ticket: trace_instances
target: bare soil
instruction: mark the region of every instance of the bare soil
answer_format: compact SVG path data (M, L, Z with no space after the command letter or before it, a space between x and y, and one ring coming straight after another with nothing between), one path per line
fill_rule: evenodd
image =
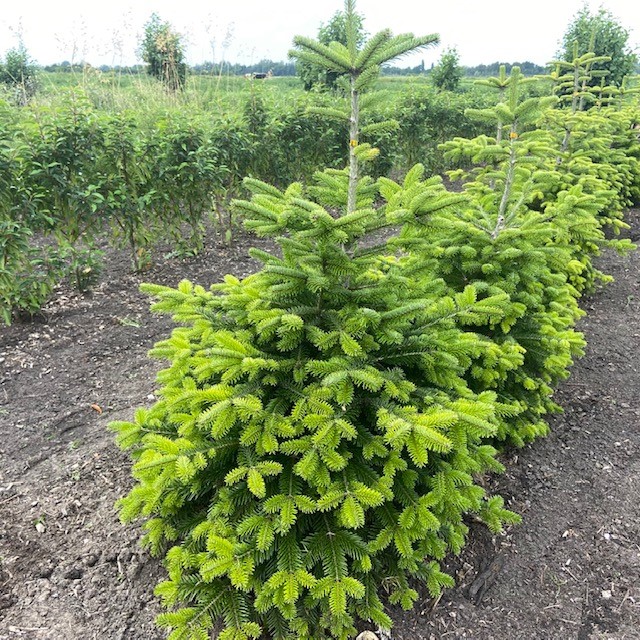
M163 365L146 357L149 349L173 329L169 318L150 315L148 298L137 290L143 281L175 285L182 277L207 286L227 273L245 276L257 267L247 255L247 247L262 243L241 234L230 248L212 235L203 254L186 261L168 257L140 276L129 273L127 256L110 250L101 282L91 294L81 295L61 286L40 319L0 329L0 640L159 640L166 637L152 622L160 609L152 591L164 574L160 562L149 557L138 545L140 528L120 525L113 503L131 487L129 456L118 450L106 425L113 420L130 419L136 407L152 405L155 374ZM461 555L446 562L459 584L435 604L424 590L414 612L392 611L396 640L455 638L481 640L640 639L640 403L640 251L623 258L609 252L599 259L599 267L616 278L615 282L582 302L589 315L579 323L589 342L586 356L575 365L572 376L556 393L565 413L551 418L552 435L524 449L505 452L507 473L487 480L523 518L523 523L496 537L473 521L469 543ZM640 237L640 210L630 212L631 238Z

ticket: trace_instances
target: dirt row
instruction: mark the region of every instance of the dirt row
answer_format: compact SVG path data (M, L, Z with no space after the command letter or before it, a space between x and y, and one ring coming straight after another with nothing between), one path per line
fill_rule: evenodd
M129 458L115 447L107 425L111 420L130 419L135 408L153 403L154 377L161 364L147 358L147 350L171 331L170 319L150 315L148 298L137 291L141 281L175 284L184 277L205 285L218 281L226 272L244 276L256 268L246 250L257 241L241 234L230 247L212 235L203 254L188 261L158 255L156 266L141 276L129 274L127 256L110 250L101 282L91 295L80 296L62 286L39 320L0 329L0 639L67 640L151 640L167 637L152 621L160 610L152 589L164 575L161 565L138 547L139 527L120 525L113 504L131 486ZM640 251L624 258L608 253L600 259L600 268L615 276L615 282L582 303L588 314L580 326L589 343L586 356L575 365L572 376L556 393L565 413L551 418L552 435L522 450L506 452L507 474L488 480L523 517L523 523L500 536L491 536L484 527L473 523L469 543L459 558L447 562L459 584L435 604L424 591L414 612L392 611L396 640L454 638L510 640L589 639L640 639L640 365ZM629 215L634 239L640 234L640 211Z

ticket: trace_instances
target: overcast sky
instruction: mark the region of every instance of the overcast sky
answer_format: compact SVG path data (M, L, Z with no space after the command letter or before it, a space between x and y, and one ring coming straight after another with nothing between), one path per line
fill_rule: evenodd
M343 9L343 0L310 1L306 0L139 0L15 0L4 1L0 15L0 54L16 45L20 33L31 57L41 64L64 61L86 61L92 64L132 64L139 61L136 50L145 23L153 11L171 23L184 37L188 61L192 64L208 60L250 63L265 58L285 60L294 35L315 36L321 23L326 23L336 10ZM417 35L440 33L441 46L407 60L405 64L417 64L421 58L428 65L438 59L444 47L457 47L462 64L471 66L479 63L529 61L543 64L554 58L564 31L585 0L535 0L526 3L513 0L446 0L442 2L423 0L358 0L357 10L365 16L365 29L372 34L387 26L395 33L413 32ZM636 0L587 0L593 12L601 6L610 11L630 33L634 48L640 41L640 3Z

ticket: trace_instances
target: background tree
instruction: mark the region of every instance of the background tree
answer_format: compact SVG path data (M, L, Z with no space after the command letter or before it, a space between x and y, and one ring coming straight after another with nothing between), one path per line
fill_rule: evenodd
M442 90L455 91L458 87L462 78L463 70L459 63L459 54L455 48L450 48L444 51L439 61L432 71L431 76L434 85L437 89Z
M0 83L8 87L13 92L18 103L25 104L29 98L33 96L36 90L36 66L30 58L24 45L21 41L16 48L11 49L6 53L4 61L0 62Z
M141 44L140 51L141 57L148 65L148 73L163 82L169 89L176 91L184 86L186 75L186 65L184 61L184 49L181 37L168 22L163 20L154 12L145 26L144 38Z
M576 57L575 45L577 41L577 56L591 52L598 56L608 56L611 61L602 61L593 66L593 71L607 71L606 83L620 87L625 76L633 73L638 58L629 45L629 32L621 26L610 12L601 7L596 14L591 14L586 4L580 10L569 25L564 35L558 58L570 62ZM597 72L591 81L591 86L597 86L601 83Z
M334 89L340 76L345 74L299 58L297 64L297 72L303 82L305 90L309 90L315 86L325 88ZM347 45L347 17L345 11L337 11L326 25L321 25L317 39L322 45L328 45L332 42L338 42L343 45ZM363 17L356 12L353 17L357 33L357 46L361 47L367 35L363 28Z

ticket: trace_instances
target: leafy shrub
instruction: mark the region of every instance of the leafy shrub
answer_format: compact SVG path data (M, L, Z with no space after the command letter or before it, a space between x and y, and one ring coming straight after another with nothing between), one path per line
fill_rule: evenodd
M487 132L484 124L466 114L466 110L471 106L481 106L486 99L480 94L449 94L445 96L427 87L410 92L399 104L396 113L391 115L400 123L397 133L397 154L400 166L407 169L418 163L423 164L430 173L442 172L446 166L442 153L437 146L457 136L470 137Z
M33 111L21 124L19 132L20 158L16 171L15 207L31 229L55 236L60 248L81 271L86 266L77 254L97 251L98 238L106 222L101 216L104 199L101 193L100 175L97 169L98 158L103 147L104 137L101 120L81 93L71 91L61 109L42 108ZM83 278L79 270L73 278L78 282ZM97 264L98 252L92 262Z
M68 271L64 256L51 247L38 248L32 245L30 241L32 235L30 230L19 222L8 218L0 218L0 317L5 324L11 324L13 313L33 316L43 307L54 289Z
M161 216L167 228L173 230L176 247L182 255L199 253L203 248L204 215L212 210L215 199L224 193L230 170L220 160L220 151L212 142L208 135L209 128L203 118L192 116L188 118L177 117L165 120L157 130L157 155L154 162L154 187L161 196ZM186 235L180 223L184 223L189 230Z
M105 118L103 122L103 152L97 157L97 165L102 201L100 211L113 230L112 240L117 244L123 244L129 248L134 270L139 271L146 265L147 256L146 248L158 233L159 224L156 211L158 196L150 177L151 167L157 157L150 152L147 137L133 117L125 114Z

